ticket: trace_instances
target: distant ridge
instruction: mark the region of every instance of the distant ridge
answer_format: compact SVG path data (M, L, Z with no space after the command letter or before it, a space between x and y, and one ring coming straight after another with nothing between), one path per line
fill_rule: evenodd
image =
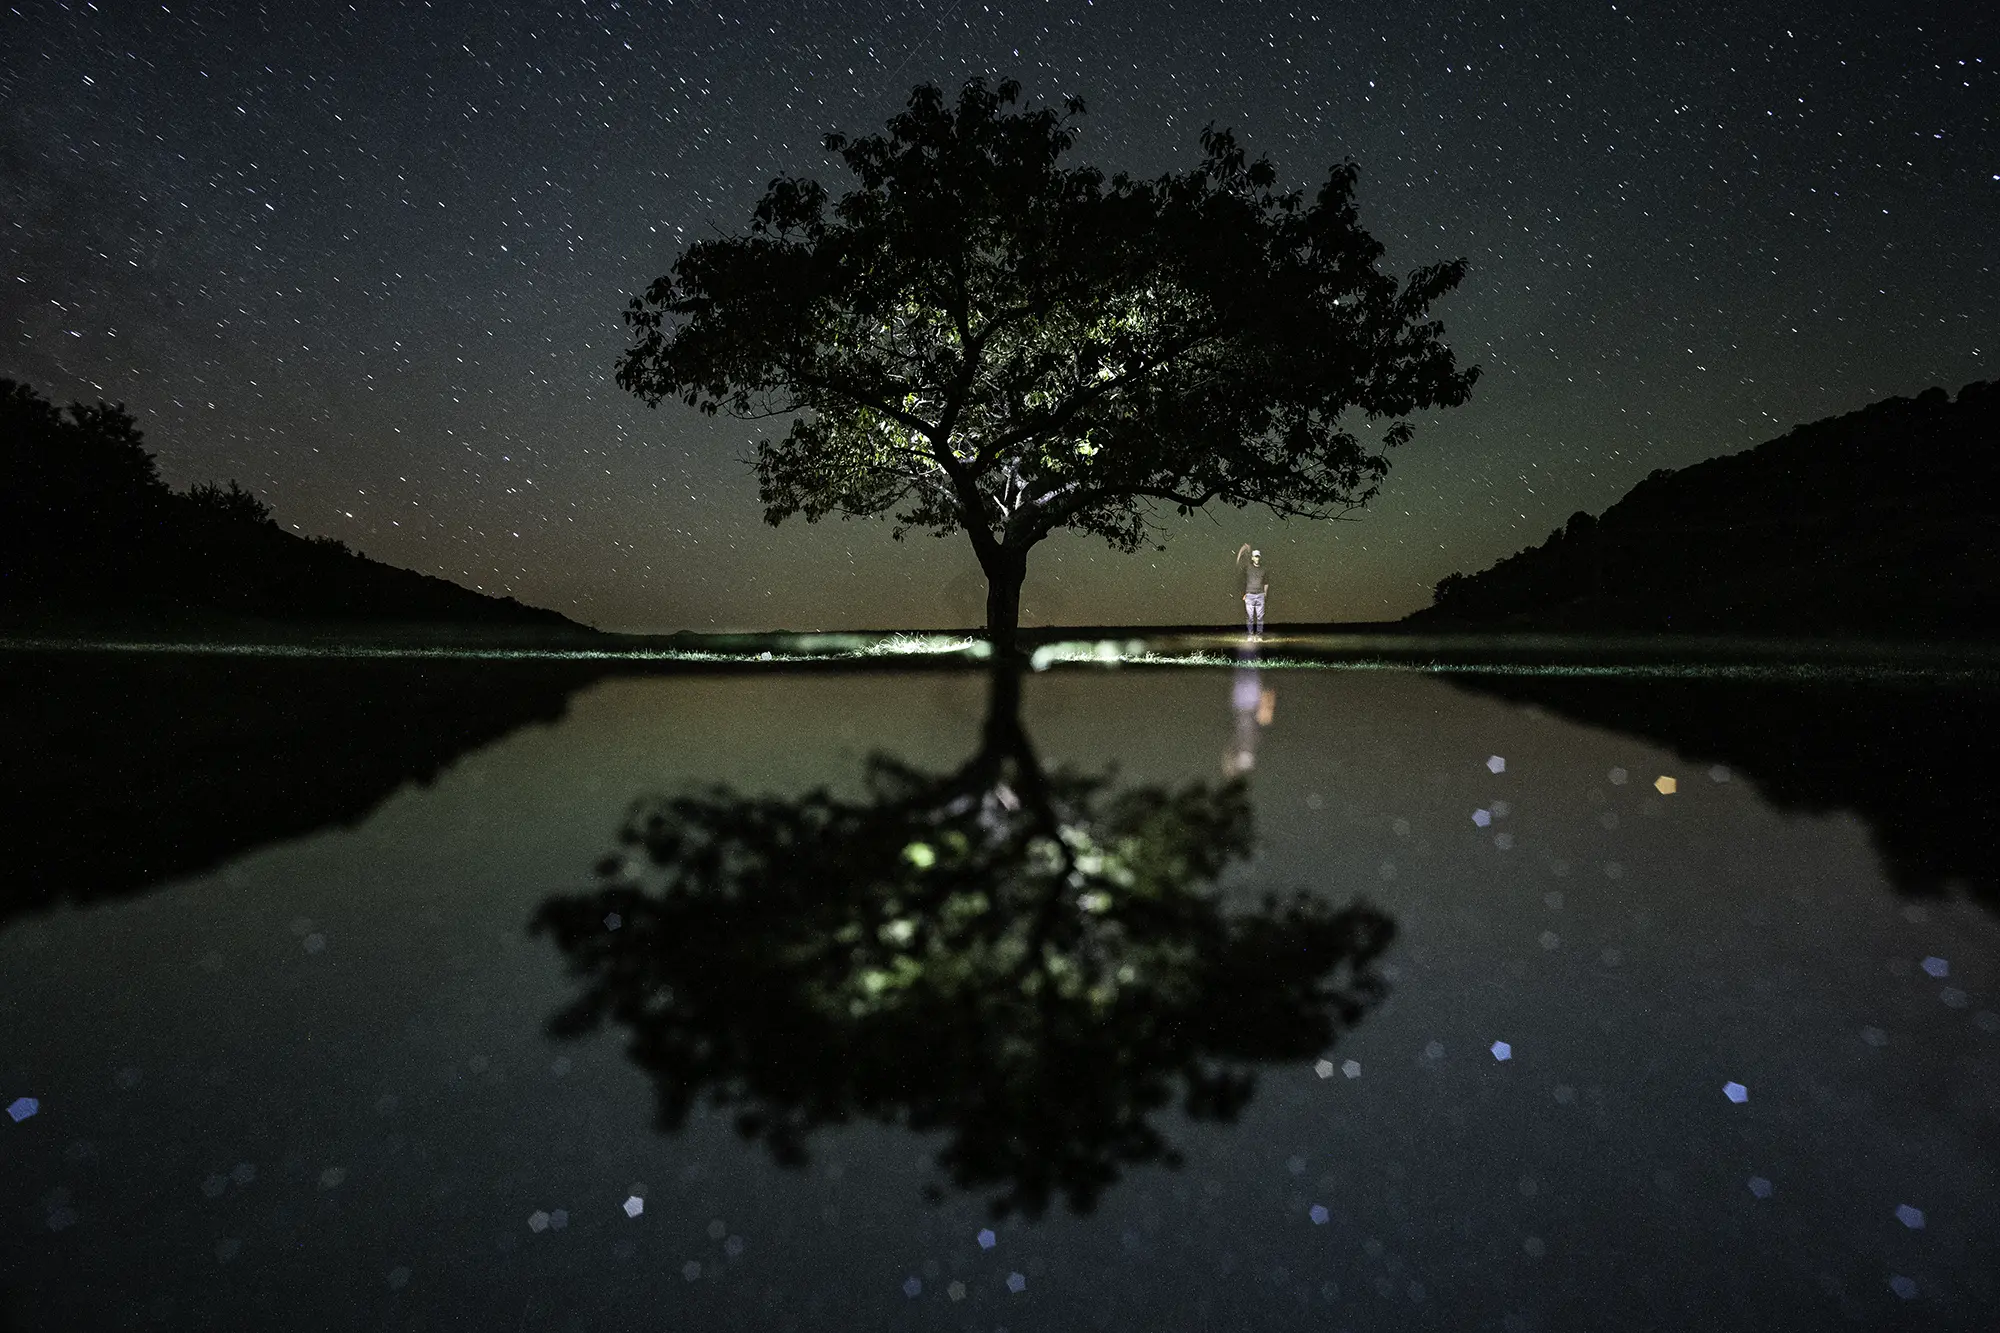
M2000 386L1982 381L1962 387L1955 400L1941 387L1811 423L1743 452L1651 474L1597 518L1580 511L1542 543L1472 575L1452 574L1436 585L1433 604L1400 622L1407 627L1607 630L1951 638L2000 638Z
M328 537L300 537L279 527L260 498L231 481L226 489L207 483L177 494L162 482L133 419L120 405L54 407L28 386L0 378L0 616L18 624L62 622L137 629L264 622L275 625L459 626L571 636L594 636L596 632L557 613L467 589L447 580L377 562Z

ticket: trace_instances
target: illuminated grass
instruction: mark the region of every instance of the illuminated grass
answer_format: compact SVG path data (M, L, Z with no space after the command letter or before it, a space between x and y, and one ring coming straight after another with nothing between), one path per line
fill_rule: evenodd
M1742 641L1734 644L1668 643L1573 639L1531 642L1494 637L1435 640L1294 635L1264 640L1259 656L1237 635L1166 635L1156 647L1141 639L1079 639L1040 644L1027 657L1032 670L1128 667L1500 675L1557 678L1632 678L1820 683L1887 681L2000 683L2000 655L1989 648L1928 645L1851 647ZM673 647L578 647L440 646L327 642L287 643L117 640L71 637L0 638L0 651L62 651L296 659L507 661L739 667L914 662L965 665L991 660L991 647L980 637L896 632L888 635L812 634L731 637L725 645ZM1533 661L1539 650L1556 657L1609 659Z
M55 638L0 639L0 651L64 651L242 657L272 659L459 660L656 663L710 663L748 666L810 662L832 662L909 657L936 658L956 655L979 661L991 656L991 646L982 640L941 636L895 635L880 639L847 635L796 636L813 641L810 647L735 651L695 648L557 648L191 641L156 641Z
M926 656L961 654L977 659L990 658L992 648L985 640L976 638L912 634L892 634L875 642L854 649L849 656L874 657L909 655Z
M1040 646L1030 655L1030 667L1037 672L1056 664L1081 663L1116 665L1124 662L1141 660L1148 654L1144 642L1136 639L1122 642L1113 640L1057 642Z
M698 650L480 648L342 644L281 644L173 641L125 641L66 639L0 639L0 651L72 651L171 655L229 656L274 659L371 659L553 661L668 661L747 662L759 660L754 656Z
M1849 663L1767 663L1685 662L1541 663L1510 661L1467 661L1441 662L1418 659L1331 659L1288 657L1241 658L1194 651L1186 654L1148 653L1123 659L1123 664L1136 666L1248 668L1256 670L1498 675L1558 678L1734 679L1748 681L1819 683L1907 680L2000 683L2000 670L1990 667L1859 662Z

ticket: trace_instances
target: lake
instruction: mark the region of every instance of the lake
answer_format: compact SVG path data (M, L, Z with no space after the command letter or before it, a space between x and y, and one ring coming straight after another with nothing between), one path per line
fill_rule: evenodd
M994 673L977 663L482 661L12 651L3 660L12 869L0 901L1 1329L1351 1329L1990 1327L2000 1290L2000 909L1993 810L2000 696L1992 670L1635 668L1315 659L1270 643L1261 658Z

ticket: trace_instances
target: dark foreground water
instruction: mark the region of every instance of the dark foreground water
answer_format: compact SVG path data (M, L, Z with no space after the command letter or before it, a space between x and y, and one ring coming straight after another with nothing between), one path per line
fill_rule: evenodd
M975 670L620 675L606 664L267 662L16 653L5 662L7 845L0 856L0 1329L1311 1329L1990 1328L2000 1325L2000 1001L1995 689L1976 683L1201 668L1056 669L1015 682Z

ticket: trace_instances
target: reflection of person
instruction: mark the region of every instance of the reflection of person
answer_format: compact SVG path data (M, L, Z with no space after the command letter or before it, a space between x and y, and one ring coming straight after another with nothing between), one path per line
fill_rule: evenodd
M1259 634L1263 632L1265 600L1268 584L1266 572L1261 563L1261 552L1250 548L1247 543L1239 548L1236 561L1245 574L1244 600L1246 620L1246 633ZM1243 564L1246 552L1248 556L1248 565Z
M1232 688L1232 708L1235 718L1234 744L1224 757L1223 770L1226 777L1239 776L1253 769L1259 728L1270 725L1274 716L1276 691L1262 684L1253 650L1246 649L1240 656Z

